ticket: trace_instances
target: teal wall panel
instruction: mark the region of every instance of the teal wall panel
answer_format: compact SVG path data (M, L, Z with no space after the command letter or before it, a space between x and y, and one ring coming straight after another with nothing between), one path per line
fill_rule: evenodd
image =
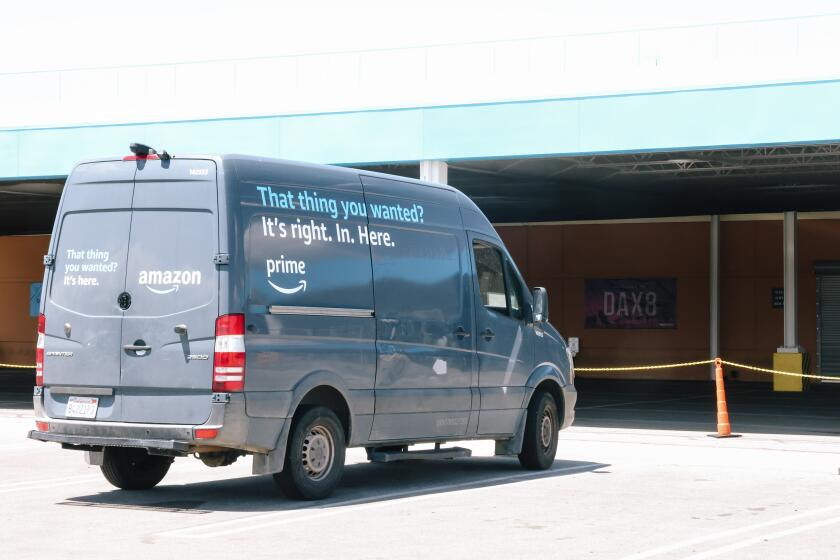
M4 133L0 130L0 177L3 177L3 170L13 170L17 174L18 164L18 135L14 134Z
M280 118L271 118L226 120L145 124L141 141L158 149L165 149L171 153L239 153L260 156L277 157L280 150ZM122 147L123 153L129 148L127 143Z
M322 163L380 162L418 160L422 157L423 149L422 123L423 111L415 109L393 111L345 113L283 117L280 122L280 147L277 157Z
M550 153L574 153L580 151L578 130L580 126L578 111L580 101L576 100L549 101L425 109L423 126L424 140L423 159L475 158L532 155Z
M138 141L172 152L241 153L318 162L353 164L443 159L492 158L653 151L771 144L832 142L840 139L840 81L822 82L509 103L324 114L45 129L0 130L0 179L59 176L66 175L77 160L127 153L129 142Z

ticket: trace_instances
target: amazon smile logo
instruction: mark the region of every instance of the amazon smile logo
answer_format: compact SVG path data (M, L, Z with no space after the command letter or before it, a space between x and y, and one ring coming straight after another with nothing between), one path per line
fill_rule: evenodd
M144 286L153 293L161 295L177 292L181 286L201 285L201 271L142 270L139 274L138 283Z
M297 286L290 288L285 288L276 284L269 279L268 278L268 282L271 287L280 293L288 295L294 294L300 291L306 291L307 284L306 280L300 280Z

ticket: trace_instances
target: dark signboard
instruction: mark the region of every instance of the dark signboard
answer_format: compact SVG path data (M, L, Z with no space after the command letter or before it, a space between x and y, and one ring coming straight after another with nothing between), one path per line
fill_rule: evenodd
M784 309L784 288L772 288L772 309Z
M585 279L585 292L586 328L643 329L676 329L677 282L675 278L624 278L620 279Z

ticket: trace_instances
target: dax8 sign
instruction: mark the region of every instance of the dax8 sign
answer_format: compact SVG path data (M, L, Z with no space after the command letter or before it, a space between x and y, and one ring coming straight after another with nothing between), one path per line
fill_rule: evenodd
M677 290L676 279L671 278L645 279L627 278L629 279L586 279L585 287L586 328L649 329L665 329L676 328L676 298Z

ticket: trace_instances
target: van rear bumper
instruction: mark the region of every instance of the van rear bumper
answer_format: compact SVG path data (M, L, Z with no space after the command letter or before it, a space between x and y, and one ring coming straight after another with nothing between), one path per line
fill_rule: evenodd
M134 423L87 420L58 419L47 416L40 401L40 395L34 398L36 422L47 423L48 431L30 431L29 438L40 441L61 443L64 447L87 450L111 446L144 448L151 451L159 450L168 455L185 455L199 447L220 447L258 453L264 453L274 448L285 419L273 419L269 422L248 418L245 412L245 399L242 393L212 395L211 414L204 423L199 425ZM196 439L193 432L197 429L219 429L217 437L210 439Z
M135 447L153 450L168 451L180 454L187 454L193 444L189 441L183 440L145 439L118 437L84 436L57 433L34 431L29 431L29 438L36 440L48 442L54 442L87 450L92 450L104 447Z

